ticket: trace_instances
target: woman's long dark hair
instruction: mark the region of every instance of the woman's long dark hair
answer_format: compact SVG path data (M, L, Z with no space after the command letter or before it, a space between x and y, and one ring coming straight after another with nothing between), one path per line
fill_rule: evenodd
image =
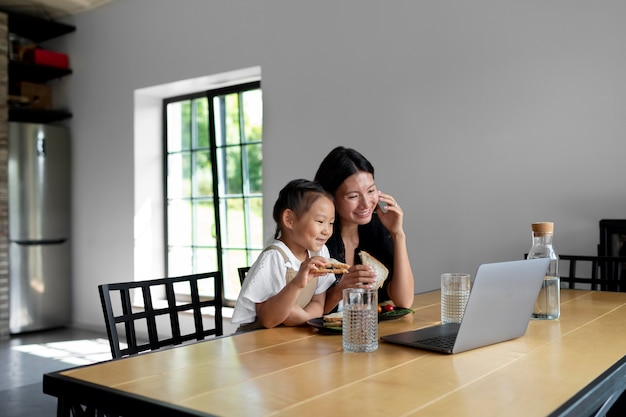
M314 179L318 183L333 195L346 178L358 172L370 172L374 177L374 167L364 156L354 149L338 146L329 153L320 164Z

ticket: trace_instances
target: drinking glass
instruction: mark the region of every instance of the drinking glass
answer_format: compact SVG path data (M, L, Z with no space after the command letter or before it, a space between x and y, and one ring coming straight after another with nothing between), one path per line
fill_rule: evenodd
M470 293L470 275L462 273L445 273L441 275L441 323L460 323L464 313Z
M343 290L343 314L342 333L343 349L348 352L370 352L375 351L378 347L378 317L377 290L360 288L348 288Z

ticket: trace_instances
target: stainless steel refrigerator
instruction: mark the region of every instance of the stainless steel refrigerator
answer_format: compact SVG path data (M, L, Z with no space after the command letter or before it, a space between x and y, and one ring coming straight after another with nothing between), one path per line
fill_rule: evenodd
M63 126L10 122L9 127L9 151L8 174L9 210L10 332L14 334L59 327L69 324L71 317L70 191L70 137L67 129Z

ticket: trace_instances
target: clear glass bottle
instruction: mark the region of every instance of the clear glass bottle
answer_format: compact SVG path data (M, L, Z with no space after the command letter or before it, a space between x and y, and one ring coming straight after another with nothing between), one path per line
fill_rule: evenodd
M560 313L560 279L558 269L558 263L559 259L553 247L553 242L554 223L550 222L532 223L532 237L533 243L528 255L528 259L539 258L550 258L551 260L532 315L533 319L554 320L559 319Z

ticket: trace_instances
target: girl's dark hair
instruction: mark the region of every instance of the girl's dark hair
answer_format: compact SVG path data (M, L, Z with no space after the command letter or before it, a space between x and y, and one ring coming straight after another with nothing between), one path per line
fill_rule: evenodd
M335 198L318 183L304 179L297 179L291 181L279 192L279 196L274 205L273 212L273 218L276 223L276 229L274 237L276 240L280 237L282 230L282 222L281 218L283 213L286 209L290 209L299 217L308 211L316 200L322 196L327 196L332 202Z
M354 149L338 146L329 153L321 163L315 176L315 181L317 182L329 192L334 195L339 186L350 176L358 172L370 172L374 177L374 167L364 156Z

